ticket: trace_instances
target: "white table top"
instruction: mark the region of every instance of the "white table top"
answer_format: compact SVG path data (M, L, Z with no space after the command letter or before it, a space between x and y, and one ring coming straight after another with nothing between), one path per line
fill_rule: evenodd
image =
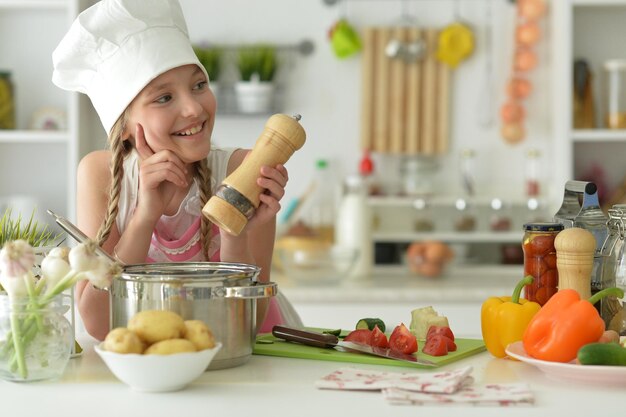
M556 382L545 377L543 373L531 365L510 360L493 358L485 352L438 369L451 369L467 365L473 366L473 375L477 384L496 383L528 382L536 396L536 405L531 407L429 407L388 405L378 392L364 392L320 390L314 387L314 381L344 366L400 372L411 370L404 368L260 356L254 355L249 362L239 367L207 372L184 390L170 393L145 393L135 392L115 378L93 350L93 342L87 340L82 357L71 360L63 378L56 381L29 383L0 382L0 401L3 415L12 417L49 415L90 417L107 416L265 416L279 417L322 416L449 416L456 412L466 416L599 416L623 416L626 400L626 386L601 386L588 384Z

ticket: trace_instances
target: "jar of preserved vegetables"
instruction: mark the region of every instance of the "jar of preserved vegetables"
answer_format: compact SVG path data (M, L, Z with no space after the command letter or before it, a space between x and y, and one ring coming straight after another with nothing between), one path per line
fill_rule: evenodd
M0 129L15 129L15 119L13 91L13 85L11 79L11 72L0 70Z
M523 238L522 247L524 254L524 274L533 276L534 280L531 284L525 286L525 299L536 302L543 306L549 299L553 295L557 292L558 282L558 276L556 252L554 241L558 233L564 229L563 225L558 223L537 222L539 223L528 223L524 225L524 229L525 233Z
M626 290L626 204L613 205L608 211L609 220L607 221L608 233L607 237L601 249L602 262L601 273L601 289L613 287L619 287ZM607 330L615 330L622 336L626 336L626 298L620 300L613 296L604 297L600 302L600 314L604 321Z

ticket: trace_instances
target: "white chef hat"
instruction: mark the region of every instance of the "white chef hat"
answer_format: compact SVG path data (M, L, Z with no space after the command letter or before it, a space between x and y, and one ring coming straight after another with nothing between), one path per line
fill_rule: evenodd
M206 73L205 69L200 63L192 48L182 10L177 0L101 0L78 16L52 55L54 69L52 81L62 89L81 92L89 96L107 133L125 109L142 89L152 80L164 72L182 65L196 64Z

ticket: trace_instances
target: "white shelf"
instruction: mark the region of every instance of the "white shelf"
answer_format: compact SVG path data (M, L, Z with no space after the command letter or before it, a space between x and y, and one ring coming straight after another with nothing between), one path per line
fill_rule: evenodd
M15 9L62 9L68 7L68 1L64 0L0 0L0 9L8 8Z
M582 129L580 130L573 130L571 136L574 142L626 142L626 130L622 129L618 130L602 129Z
M70 135L68 131L27 130L0 130L0 143L68 143Z
M523 236L523 232L513 232L509 231L497 232L462 232L451 231L447 232L432 232L420 233L416 232L396 233L373 232L373 240L382 243L386 242L393 243L399 243L397 242L410 243L415 241L430 240L437 240L449 243L520 243Z
M527 207L530 198L517 198L513 199L501 198L497 196L476 196L472 197L460 196L438 196L379 196L368 197L368 202L371 207L413 207L415 202L422 199L432 206L455 206L455 202L460 198L479 206L490 206L492 201L497 197L505 204L510 205ZM541 197L538 201L541 206L543 202Z

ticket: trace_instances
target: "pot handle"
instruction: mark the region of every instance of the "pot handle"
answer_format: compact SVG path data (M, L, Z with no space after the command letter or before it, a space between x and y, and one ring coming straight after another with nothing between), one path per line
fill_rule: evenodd
M212 290L211 296L217 298L241 298L246 299L267 298L275 296L278 292L276 283L272 282L269 282L264 284L258 284L249 286L237 287L217 287Z

